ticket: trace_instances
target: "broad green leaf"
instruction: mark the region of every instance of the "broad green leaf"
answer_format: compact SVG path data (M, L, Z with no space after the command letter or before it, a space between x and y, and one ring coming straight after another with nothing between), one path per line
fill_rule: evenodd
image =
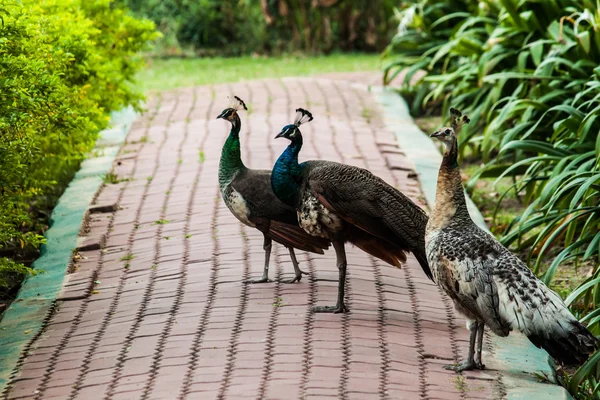
M542 56L544 48L544 44L543 41L537 41L531 45L530 48L530 53L533 61L537 68L540 64L542 60Z
M596 183L600 183L600 173L599 173L585 180L584 184L581 184L575 195L573 197L570 204L570 208L574 209L578 205L585 193L589 190L592 185Z
M588 281L581 285L576 289L572 292L569 295L565 301L565 305L569 306L582 295L586 292L585 291L591 287L600 283L600 277L596 278Z
M577 35L579 42L585 52L589 54L591 49L590 38L590 33L586 31L581 33Z
M484 82L493 82L504 79L511 79L536 80L555 80L566 81L571 78L564 76L550 76L534 75L525 73L511 72L503 72L489 75L484 78Z
M501 154L509 150L520 150L539 153L553 156L564 157L568 155L569 153L563 149L557 148L547 143L537 141L529 140L518 140L507 143L500 151Z

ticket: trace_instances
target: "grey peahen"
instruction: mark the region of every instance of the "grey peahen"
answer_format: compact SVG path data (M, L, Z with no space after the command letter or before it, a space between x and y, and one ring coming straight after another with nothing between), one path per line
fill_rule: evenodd
M325 239L311 236L298 227L295 210L291 207L281 202L274 194L271 187L271 171L248 169L242 161L240 151L240 137L241 121L237 111L241 109L247 110L245 103L236 95L233 107L226 108L217 118L225 119L231 123L231 130L222 150L219 166L219 184L222 197L225 203L234 216L246 225L258 229L264 236L265 263L262 277L257 280L250 280L249 283L258 283L269 282L268 272L271 249L273 240L287 247L294 267L295 277L286 283L300 281L303 273L300 269L294 252L294 248L315 253L322 254L329 246L329 242Z
M329 161L307 161L300 164L297 159L303 143L300 125L313 119L311 113L303 109L297 109L297 116L294 124L285 126L275 138L285 138L292 141L274 165L271 181L274 193L286 204L296 208L299 225L312 236L325 238L331 241L336 252L339 275L337 306L315 307L314 312L345 312L344 294L347 263L344 244L349 241L366 252L398 268L406 259L406 252L412 252L429 278L431 274L426 258L424 236L427 219L425 212L399 191L365 169Z
M574 365L584 362L598 346L598 341L569 311L559 296L536 277L520 259L513 254L492 236L477 226L472 220L468 212L457 159L458 153L457 135L462 126L470 120L458 110L451 109L453 121L450 127L445 127L429 135L445 143L445 151L438 177L435 205L427 225L426 240L427 257L436 283L453 301L458 312L466 316L470 331L470 342L467 360L457 366L451 365L445 368L459 371L484 368L481 357L483 335L485 324L497 335L505 337L514 329L521 331L536 346L544 349L561 364Z

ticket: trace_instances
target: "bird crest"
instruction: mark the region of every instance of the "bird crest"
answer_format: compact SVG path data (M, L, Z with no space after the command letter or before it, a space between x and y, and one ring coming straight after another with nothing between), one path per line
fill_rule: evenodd
M458 129L462 127L463 125L467 124L471 121L470 120L467 115L463 115L462 112L457 109L453 108L450 108L450 112L452 117L452 123L451 125L455 132L458 132Z
M301 108L297 108L299 109L296 109L296 117L294 121L294 125L298 127L302 124L309 122L313 120L313 118L312 114L308 111L304 109Z
M233 96L230 107L231 108L236 111L243 109L247 111L247 107L245 103L242 99L237 96Z

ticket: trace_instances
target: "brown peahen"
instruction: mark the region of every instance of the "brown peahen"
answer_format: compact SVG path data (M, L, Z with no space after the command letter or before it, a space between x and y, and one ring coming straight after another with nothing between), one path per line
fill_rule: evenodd
M458 312L466 316L470 331L469 353L466 361L457 366L451 365L445 368L459 371L484 368L481 357L483 335L485 324L497 335L504 337L515 329L525 334L534 345L545 350L561 364L576 365L585 361L598 346L598 341L569 311L560 297L535 276L522 261L508 250L492 236L480 228L472 221L468 212L457 159L458 151L457 136L462 125L470 121L458 110L450 109L453 120L450 127L445 127L429 135L445 143L445 151L438 178L435 205L427 225L426 240L427 257L433 273L434 280L453 301Z
M223 147L219 167L219 184L222 197L225 203L234 216L244 224L257 229L263 234L264 240L265 260L263 274L260 279L248 281L252 283L258 283L269 282L268 272L271 249L273 240L287 247L294 267L295 277L285 283L293 283L301 280L303 272L299 269L298 262L295 255L294 248L323 255L325 249L329 248L329 241L309 235L298 227L295 210L291 207L283 203L275 196L271 187L271 171L248 169L242 162L240 151L240 137L241 121L237 111L241 109L247 110L246 105L239 97L235 96L234 105L224 110L217 118L225 119L231 123L231 130Z
M412 252L430 279L431 275L426 258L424 237L427 217L424 211L407 197L381 179L365 169L329 161L307 161L300 164L297 159L303 143L300 125L313 119L311 113L303 109L297 109L297 116L294 124L285 126L275 138L287 138L291 143L276 161L271 178L274 193L286 204L296 208L299 226L315 237L325 238L331 241L336 252L339 274L338 297L336 306L316 307L312 311L338 313L348 311L344 301L344 294L347 262L344 244L349 241L366 252L398 268L406 259L406 252Z

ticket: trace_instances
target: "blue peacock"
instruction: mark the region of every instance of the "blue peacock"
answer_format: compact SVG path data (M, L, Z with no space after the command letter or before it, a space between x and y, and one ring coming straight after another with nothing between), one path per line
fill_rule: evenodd
M332 243L336 253L339 276L337 305L314 307L313 312L330 312L339 313L348 311L344 301L347 261L344 243L349 242L366 252L398 268L406 259L406 252L413 253L427 276L431 279L431 272L426 258L424 237L428 219L424 211L399 191L365 169L329 161L307 161L299 164L298 157L304 143L299 126L314 119L309 111L299 108L294 123L284 127L276 137L290 139L290 144L280 156L274 166L271 178L273 192L283 203L296 209L298 224L311 236L326 239Z

